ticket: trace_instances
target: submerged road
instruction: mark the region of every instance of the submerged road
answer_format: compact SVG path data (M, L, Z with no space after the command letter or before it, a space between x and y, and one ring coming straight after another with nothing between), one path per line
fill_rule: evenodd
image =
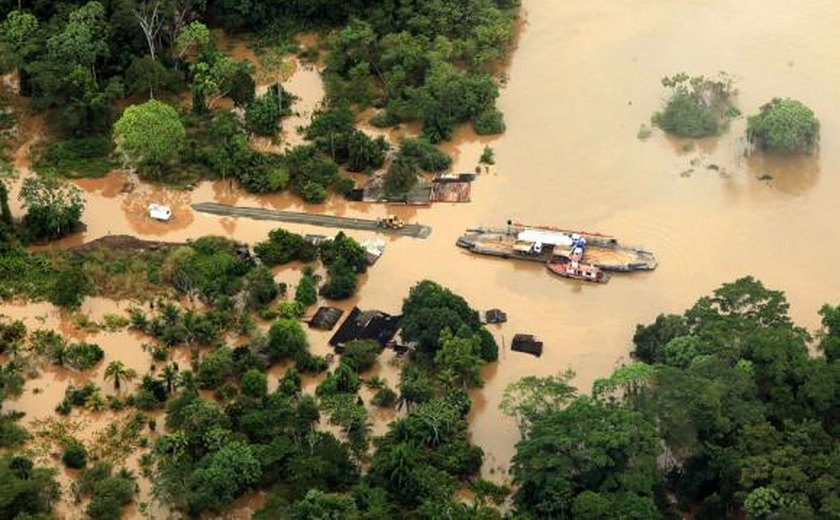
M274 210L252 207L242 207L210 202L203 202L190 205L195 211L223 216L242 217L258 220L275 221L335 228L372 231L424 239L431 235L431 227L418 224L405 224L401 229L391 229L380 226L377 220L353 218L318 214Z

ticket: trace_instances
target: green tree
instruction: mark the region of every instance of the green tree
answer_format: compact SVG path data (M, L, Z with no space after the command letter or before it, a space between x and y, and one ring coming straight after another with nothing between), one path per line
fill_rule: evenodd
M267 350L274 360L279 360L293 358L303 353L308 351L309 346L306 334L299 322L295 320L282 319L275 322L269 329Z
M252 102L248 104L245 114L246 123L250 131L258 135L267 136L273 136L277 134L282 113L282 98L274 93L270 91L260 96L256 97Z
M554 376L539 377L535 376L526 376L508 385L504 391L500 407L505 414L515 418L521 434L525 438L533 423L552 413L562 410L577 394L577 389L569 383L575 376L574 372L569 369Z
M295 301L306 307L316 304L318 298L317 294L316 283L313 274L311 270L304 270L300 282L297 286L295 292Z
M4 49L4 61L2 65L4 69L22 68L39 50L38 34L39 30L39 23L36 17L30 13L14 10L8 13L5 20L0 25L0 41ZM23 82L23 74L19 80Z
M52 108L56 121L71 134L78 136L104 131L111 122L111 104L123 95L122 79L115 77L104 80L107 73L105 66L112 57L108 39L113 35L112 27L108 23L104 6L94 0L69 11L65 21L64 16L54 17L55 25L44 35L43 50L26 62L24 71L31 79L33 94L32 107L37 110Z
M818 143L820 126L818 121L813 111L798 100L787 98L783 99L775 98L761 107L759 113L748 118L747 135L749 141L765 151L782 154L810 153Z
M118 150L129 164L136 167L141 173L153 175L160 179L165 171L177 158L184 144L186 132L175 109L164 103L153 99L144 103L127 107L120 119L114 124L113 138Z
M204 356L199 364L196 376L198 384L203 388L213 389L217 388L225 382L225 380L233 374L233 356L231 348L226 346L221 346Z
M0 518L26 518L30 516L42 515L45 519L52 511L52 505L60 496L60 488L55 479L56 470L51 468L36 467L29 458L21 456L2 456L0 460Z
M190 54L199 52L204 50L208 50L212 43L210 32L206 25L199 21L193 21L181 29L178 33L175 39L175 49L177 59L181 59Z
M250 369L242 376L241 383L241 387L243 394L257 399L263 399L267 394L267 379L264 373L256 369Z
M287 263L296 260L308 261L313 259L314 255L307 253L307 245L304 239L301 235L278 228L269 232L267 241L257 243L254 247L255 252L265 264L270 266Z
M81 191L73 185L64 184L53 178L29 177L24 180L19 195L19 199L27 212L23 219L23 224L31 237L38 240L48 240L60 238L73 231L79 224L84 207Z
M8 189L4 181L0 181L0 227L4 227L8 230L12 230L14 223L8 201Z
M330 520L352 520L360 518L352 498L345 495L325 493L314 489L307 492L304 498L292 504L287 517L291 520L311 520L315 519Z
M418 352L428 354L432 359L440 344L441 333L446 328L460 335L462 328L476 333L481 327L478 321L478 315L461 296L456 295L449 290L432 281L425 280L420 282L411 289L408 296L403 303L402 310L403 318L401 322L403 338L407 341L419 341Z
M714 79L701 76L691 77L683 73L662 79L663 86L671 90L671 95L663 110L653 115L653 122L665 131L681 137L699 138L716 135L729 119L739 113L733 104L734 92L732 79L724 73Z
M92 285L82 270L80 266L71 266L60 272L49 290L48 297L49 301L55 305L67 309L78 309L81 305L87 295L91 293Z
M386 196L393 197L398 197L406 195L417 183L417 178L419 171L416 161L404 155L398 154L389 167L385 177L384 189Z
M270 270L262 265L248 272L246 276L247 301L249 308L254 309L263 308L274 300L279 294L279 288Z
M133 500L136 490L136 484L124 472L122 476L110 476L99 481L95 484L91 493L91 499L85 511L92 520L108 520L122 517L122 508Z
M207 461L205 466L194 471L190 476L188 482L188 509L191 514L197 514L205 510L218 511L235 500L241 493L255 485L259 480L261 473L260 463L255 456L251 447L247 444L240 442L230 442L211 454L207 455Z
M836 306L824 305L819 312L823 329L820 339L819 346L828 361L835 361L840 360L840 305Z
M122 382L134 379L137 375L135 370L127 367L120 361L111 361L105 369L104 376L104 380L112 380L115 388L118 392L120 390Z
M360 373L369 370L375 363L382 350L382 346L375 340L355 340L347 343L342 354L342 361L348 364Z
M527 438L519 442L513 461L514 483L519 486L515 496L515 502L518 513L544 518L568 516L579 494L585 491L603 491L629 493L648 503L654 512L653 489L657 478L656 459L660 449L654 424L640 413L620 406L606 405L586 397L579 397L563 410L549 414L534 423Z
M344 257L340 257L329 265L327 282L320 288L320 294L325 297L330 299L339 300L349 298L355 294L358 277L355 270Z
M467 338L455 337L447 328L441 332L440 347L435 354L434 363L440 377L447 386L465 388L481 386L483 382L480 376L480 371L483 361L479 355L480 343L479 338L475 336Z
M62 456L62 461L67 468L80 469L86 467L87 457L87 450L82 444L74 440L66 446Z

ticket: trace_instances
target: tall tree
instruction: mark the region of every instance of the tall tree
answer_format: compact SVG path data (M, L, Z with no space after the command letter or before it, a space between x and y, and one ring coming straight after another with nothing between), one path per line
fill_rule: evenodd
M658 518L652 496L657 477L656 458L660 450L655 425L640 413L620 406L603 404L588 397L579 397L565 409L539 419L533 426L528 437L518 443L513 462L514 483L519 486L514 499L518 512L538 518L570 518L577 496L586 491L601 493L612 503L614 511L628 508L649 510L654 514L643 518ZM627 503L626 494L642 504Z
M185 141L185 130L174 108L157 100L150 100L145 103L128 107L120 118L114 125L113 138L118 150L122 153L128 163L136 167L143 173L150 173L160 178L167 167L175 161Z
M127 367L120 361L111 361L106 368L103 378L112 380L116 390L119 391L123 382L130 381L136 377L136 371Z

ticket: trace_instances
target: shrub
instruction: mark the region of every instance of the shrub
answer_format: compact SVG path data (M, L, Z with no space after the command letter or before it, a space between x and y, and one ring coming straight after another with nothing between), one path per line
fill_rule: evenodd
M405 138L400 143L400 148L398 154L413 158L421 169L428 172L437 172L450 168L452 163L452 158L425 139L409 138Z
M690 77L686 74L682 73L661 80L664 87L671 89L672 93L663 110L655 114L651 120L666 132L682 137L698 138L716 135L731 117L738 115L738 110L733 106L734 91L731 78L722 73L717 79L710 79L702 76Z
M240 67L234 72L230 81L231 85L229 95L233 101L235 106L240 107L246 107L255 100L255 82L250 73L244 67Z
M309 346L306 334L298 321L285 319L280 319L269 328L267 349L274 360L279 360L291 358L295 358L299 353L308 351Z
M264 307L273 301L279 295L279 289L270 270L262 265L246 274L247 300L248 308L255 309Z
M797 100L776 98L762 106L759 113L748 118L747 136L750 142L754 143L764 150L775 153L783 154L810 153L819 140L820 125L812 110Z
M77 370L86 370L91 368L101 361L104 356L104 352L98 345L84 342L80 342L70 344L64 349L63 356L63 364Z
M342 258L348 262L356 273L364 273L367 269L367 259L365 251L355 239L344 234L344 232L339 232L333 239L324 241L319 246L319 252L322 262L327 266L331 265L339 259Z
M319 292L323 296L330 299L339 300L348 298L355 294L358 277L354 269L344 257L340 257L329 266L327 282L321 288Z
M92 290L92 285L87 278L84 272L80 266L72 266L60 272L49 292L48 297L49 301L56 306L68 309L76 309L80 307L86 297Z
M363 132L356 130L351 133L347 140L347 150L348 154L347 165L347 170L353 172L358 172L369 171L381 167L385 158L385 154L389 148L387 141L381 136L373 139Z
M506 129L502 113L494 107L491 107L478 115L473 124L476 134L481 135L502 134Z
M241 383L241 389L243 394L254 398L260 399L266 396L267 392L267 378L262 372L256 369L250 369L242 376Z
M257 243L254 247L254 251L264 263L270 266L287 263L296 260L303 260L307 249L305 240L301 235L278 228L269 232L268 239L265 241Z
M114 162L110 160L111 144L106 137L98 136L60 141L49 145L40 161L35 166L36 170L45 173L54 173L66 177L101 177L107 174L114 167Z
M379 389L372 399L371 403L379 407L388 408L392 407L396 404L397 398L397 393L388 387L383 388Z
M327 196L326 188L322 185L312 181L307 181L298 190L301 197L305 202L312 204L323 203Z
M233 374L233 352L228 346L222 346L205 355L199 364L196 376L197 381L200 387L208 389L213 389L219 387L225 380L225 379Z
M277 134L279 127L282 110L281 101L274 93L269 91L263 95L256 98L248 104L245 115L245 119L249 130L258 135L267 136L273 136Z
M303 307L308 307L315 304L317 301L316 283L311 271L304 272L298 285L295 292L295 302L299 304Z
M347 177L341 177L334 183L335 190L342 194L346 198L350 198L356 185L354 179Z
M295 356L295 367L298 372L302 373L317 374L326 371L330 365L323 356L312 355L311 353L305 351Z
M299 319L305 315L305 308L299 301L284 301L279 304L277 310L277 317L288 319Z
M486 145L483 150L480 158L480 162L484 164L492 165L495 163L494 158L494 152L492 148Z
M73 441L67 445L62 456L62 461L67 468L80 469L85 467L87 459L87 451L83 445L77 441Z
M359 372L363 372L371 368L375 363L379 354L381 353L382 349L381 345L375 340L355 340L347 343L342 354L342 360Z
M398 154L387 170L384 181L384 189L386 196L393 197L406 195L417 184L419 169L416 161L404 155Z
M118 476L110 476L96 483L93 490L91 500L86 510L89 517L94 520L104 520L119 519L122 515L122 510L123 506L131 502L134 497L136 488L134 482L126 478Z
M48 240L60 238L72 232L79 224L83 212L84 204L80 189L70 184L63 184L52 178L45 178L29 177L24 180L18 197L22 202L27 211L23 219L23 223L28 237L37 240Z

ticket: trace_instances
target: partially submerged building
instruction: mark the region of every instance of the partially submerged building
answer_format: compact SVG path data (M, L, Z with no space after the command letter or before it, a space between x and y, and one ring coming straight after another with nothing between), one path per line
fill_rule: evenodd
M409 192L398 197L390 197L385 194L384 185L384 171L373 173L363 187L353 191L350 198L354 200L369 202L399 202L411 205L426 205L436 202L470 202L471 184L475 179L475 174L470 173L452 174L437 174L430 180L420 180Z
M332 330L343 315L344 312L341 308L321 306L316 312L310 320L308 324L310 328L322 330Z
M543 348L543 342L536 339L536 337L530 334L515 334L511 344L511 350L530 354L540 358Z
M356 340L374 340L384 347L391 341L399 330L401 317L388 314L377 310L361 311L358 307L354 307L337 331L329 341L330 345L341 351L348 342Z

